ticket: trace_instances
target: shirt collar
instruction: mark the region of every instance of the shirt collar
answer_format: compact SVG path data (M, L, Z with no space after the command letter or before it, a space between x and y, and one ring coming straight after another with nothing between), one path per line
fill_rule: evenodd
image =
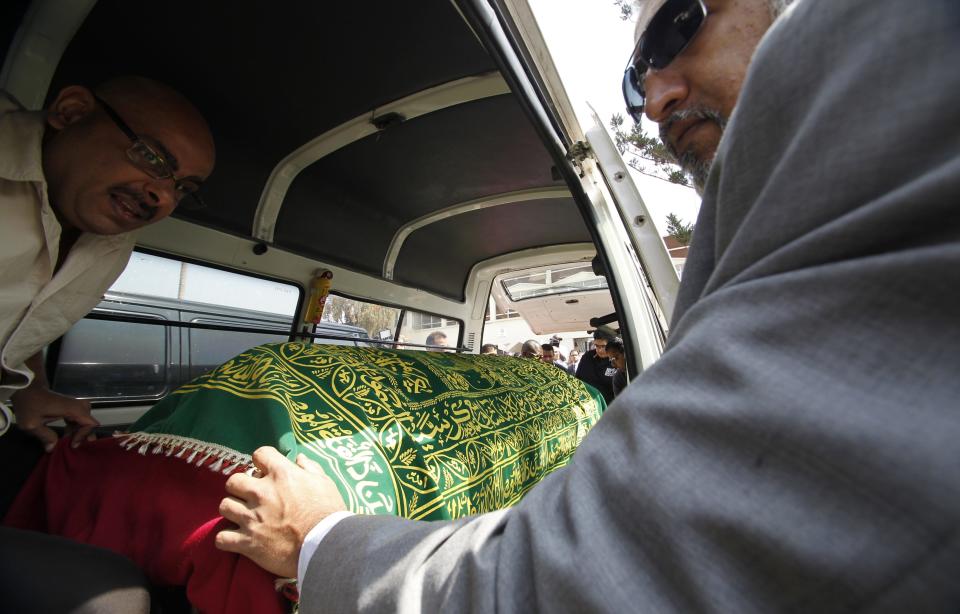
M45 125L45 113L41 111L26 111L12 96L0 90L0 178L17 181L44 182L41 148Z

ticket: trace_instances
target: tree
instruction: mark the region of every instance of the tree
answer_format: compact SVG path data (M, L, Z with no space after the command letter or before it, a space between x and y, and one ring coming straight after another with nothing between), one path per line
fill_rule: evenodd
M634 10L633 0L614 0L614 5L620 9L620 18L625 21L632 19Z
M623 116L615 113L611 118L610 127L614 134L616 145L630 167L640 173L679 185L688 186L689 180L683 171L679 168L671 155L656 136L648 136L639 124L634 124L629 131L625 129ZM636 10L635 0L614 0L613 4L619 9L621 20L633 20Z
M679 185L688 186L689 182L683 171L677 166L676 162L658 137L648 136L641 125L634 123L628 132L625 128L625 121L623 116L615 113L611 118L610 127L614 134L615 144L629 166L640 173Z
M399 310L396 308L358 301L330 294L327 298L324 309L323 319L329 321L357 326L365 329L372 338L379 338L379 332L388 329L393 333L398 323Z
M694 224L685 223L674 213L667 214L667 231L668 235L676 240L680 245L687 246L691 241L694 228Z

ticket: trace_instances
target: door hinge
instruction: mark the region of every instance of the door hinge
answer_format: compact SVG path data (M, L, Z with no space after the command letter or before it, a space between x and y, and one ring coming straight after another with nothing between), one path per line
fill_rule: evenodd
M580 177L584 175L582 167L582 162L589 157L593 157L593 153L589 144L583 141L577 141L571 145L567 152L566 157L577 169Z

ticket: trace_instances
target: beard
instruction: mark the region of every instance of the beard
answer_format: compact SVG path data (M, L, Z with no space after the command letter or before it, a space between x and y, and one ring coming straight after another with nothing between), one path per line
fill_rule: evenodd
M722 134L727 123L727 118L720 114L717 110L704 107L696 107L672 113L660 126L660 140L664 146L680 167L690 178L697 193L702 195L709 172L712 166L715 150L707 157L699 156L689 149L682 154L678 153L668 138L669 132L673 125L680 121L693 118L714 122Z

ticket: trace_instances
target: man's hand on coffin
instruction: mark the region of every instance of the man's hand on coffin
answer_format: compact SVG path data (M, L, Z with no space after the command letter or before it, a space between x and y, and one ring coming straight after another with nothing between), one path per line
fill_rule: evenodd
M245 474L234 474L226 482L227 497L222 500L219 509L222 516L236 524L236 528L222 530L216 537L216 545L219 549L244 555L266 570L283 577L295 578L301 546L307 534L325 517L346 507L335 485L325 474L320 465L300 454L294 464L272 447L262 447L253 452L253 461L261 476L256 478Z
M30 386L17 392L13 397L13 411L16 417L18 427L37 438L48 452L52 451L59 437L47 424L62 419L66 424L66 435L72 438L74 448L85 440L96 439L92 432L99 422L91 416L91 406L89 401L82 400L56 393L42 386Z

